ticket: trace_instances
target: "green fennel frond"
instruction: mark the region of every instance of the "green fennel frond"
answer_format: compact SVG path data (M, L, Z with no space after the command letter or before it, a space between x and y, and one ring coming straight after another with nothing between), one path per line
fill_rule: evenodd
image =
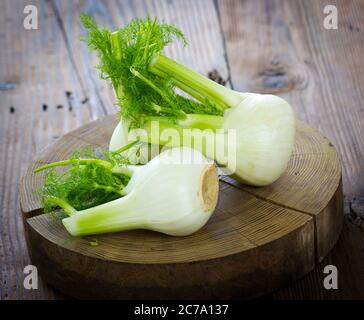
M109 152L103 152L86 148L74 152L68 160L68 168L64 171L59 171L52 169L46 172L43 186L39 191L40 197L45 213L54 213L57 209L57 205L51 200L55 198L61 200L77 210L81 210L89 208L114 200L123 196L122 189L126 186L130 179L128 175L121 173L116 173L112 171L112 167L117 166L121 166L127 163L127 159L119 155L113 155ZM93 162L86 162L91 159L98 160ZM109 163L110 167L105 166L104 163Z
M173 41L178 40L186 45L187 41L183 33L175 26L150 18L133 20L128 25L113 32L105 28L101 30L91 17L83 14L81 18L83 24L88 31L88 35L83 38L88 44L90 49L97 52L99 59L98 69L100 70L102 79L109 79L114 88L120 108L120 115L131 122L131 126L137 127L141 125L145 116L164 116L173 121L184 117L184 113L195 113L221 115L221 111L211 102L200 103L177 94L171 79L160 77L148 71L149 64L155 55L162 53L164 48Z

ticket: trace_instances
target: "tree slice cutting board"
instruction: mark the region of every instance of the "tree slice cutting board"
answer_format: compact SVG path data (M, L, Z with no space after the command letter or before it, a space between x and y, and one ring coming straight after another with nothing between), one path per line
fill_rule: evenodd
M84 126L64 136L44 151L32 162L23 179L20 190L21 209L23 214L27 243L33 264L38 268L39 275L49 283L63 292L78 298L103 298L150 299L165 298L169 299L218 298L245 298L258 296L284 286L306 274L328 254L338 238L343 222L343 205L340 161L332 144L316 130L298 121L295 148L286 172L280 179L270 186L257 188L240 184L228 177L221 177L218 207L207 225L195 234L185 237L173 237L150 231L139 230L81 238L71 237L60 223L43 214L35 191L42 185L43 173L33 174L33 169L43 164L67 158L74 149L92 145L106 148L117 121L116 116L108 116ZM97 239L98 246L89 245L92 239Z

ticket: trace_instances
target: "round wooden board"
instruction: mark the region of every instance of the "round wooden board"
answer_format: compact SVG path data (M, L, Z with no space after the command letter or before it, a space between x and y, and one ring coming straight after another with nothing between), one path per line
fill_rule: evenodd
M82 238L76 238L69 235L60 223L43 214L35 192L42 184L43 174L32 174L33 169L42 164L66 158L74 149L89 145L106 147L117 121L116 116L108 116L84 126L64 136L32 162L22 181L20 191L21 210L23 214L27 243L32 260L42 278L61 291L78 298L110 298L143 299L243 298L254 297L277 289L304 275L314 268L315 264L323 259L335 244L341 230L343 221L343 207L340 160L332 144L316 130L298 121L295 149L286 172L280 179L270 186L262 188L255 188L240 184L228 177L221 177L218 207L207 225L195 234L185 237L173 237L149 231L140 230ZM90 239L97 239L98 246L90 246Z

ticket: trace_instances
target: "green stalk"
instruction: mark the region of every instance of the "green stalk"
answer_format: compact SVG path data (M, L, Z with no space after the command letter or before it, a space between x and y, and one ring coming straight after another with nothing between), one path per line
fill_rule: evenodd
M181 82L174 78L173 81L173 83L183 91L187 93L196 99L201 102L203 101L204 102L206 98L210 98L208 99L212 102L214 100L213 97L208 96L208 97L195 90L195 88L190 87ZM166 73L161 71L158 69L153 68L153 73L161 77L166 77L167 75ZM223 111L224 109L219 105L215 103L218 108Z
M115 58L119 60L120 60L122 56L122 52L120 44L120 40L119 31L114 31L116 32L111 33L111 43L112 53ZM121 97L122 89L121 85L118 85L114 79L112 79L112 84L114 88L117 98L119 98Z
M198 100L202 102L207 98L219 106L224 110L230 107L234 107L241 102L243 98L238 93L219 84L211 80L189 68L161 54L159 54L153 58L149 66L149 70L154 73L161 76L170 76L178 87Z
M186 121L182 121L176 124L170 122L162 117L149 117L145 122L144 128L148 133L146 137L141 137L142 141L154 144L158 144L162 146L175 147L185 146L198 150L208 157L213 158L215 153L214 148L207 147L211 144L216 145L215 135L216 129L221 129L222 117L205 115L187 115L192 116L190 120L191 122L195 121L196 126L194 128L192 125L186 126L181 125ZM210 117L215 117L215 123L206 121ZM156 125L158 125L158 131L156 126Z
M122 58L122 50L120 44L120 35L119 31L115 31L111 33L111 46L113 55L117 60L121 60ZM115 80L112 80L112 83L116 97L120 100L123 95L123 89L122 84L118 84Z
M132 193L126 196L95 207L80 211L68 218L63 219L62 221L68 232L69 232L74 236L80 236L92 234L96 234L127 230L141 228L144 226L140 221L140 210L141 206L136 203Z
M122 56L122 52L120 44L120 40L119 31L116 31L111 33L111 44L113 56L117 59L120 60Z
M126 187L122 185L121 184L122 188L120 189L114 188L116 187L102 185L95 182L94 181L94 186L95 188L104 190L108 192L112 192L117 193L122 196L124 196L127 194L122 190Z
M64 212L70 216L72 216L76 214L77 212L77 210L75 209L64 200L61 199L56 197L50 196L52 197L48 197L48 201L60 207L64 210Z
M188 114L185 120L180 120L176 123L181 126L191 128L207 129L211 129L215 130L221 128L223 123L223 118L222 116L218 116L202 114Z
M165 126L169 128L191 128L206 129L210 129L214 130L221 129L223 122L223 118L224 117L220 116L201 114L186 114L185 120L178 120L176 124L173 124L169 119L162 116L149 116L144 118L146 122L156 121L160 122L162 126Z
M113 165L109 162L104 160L98 159L66 159L68 160L64 160L50 163L43 166L39 167L34 170L35 173L50 168L60 166L66 166L74 164L73 165L94 163L104 167L108 169L112 169Z
M137 77L148 85L152 88L162 97L171 105L173 104L163 91L158 88L154 83L142 75L140 72L133 68L130 68L131 73L135 76Z
M163 135L162 133L166 130L172 129L180 138L183 137L183 128L177 124L172 123L164 117L155 116L157 117L145 117L144 128L148 132L147 136L141 136L141 141L153 144L158 144L163 146L167 144L171 147L177 147L182 145L182 141L174 141L174 145L171 145L171 141L163 139ZM159 131L157 132L153 129L155 124L158 124Z
M130 168L130 166L116 166L112 168L112 173L119 174L123 174L131 178L134 172L133 169Z
M158 113L165 113L173 115L177 117L178 118L182 119L186 119L186 115L182 110L178 110L166 107L163 107L156 104L152 102L152 106L154 110Z
M211 156L211 154L206 154L205 146L199 146L195 145L194 141L199 141L200 137L205 135L206 139L218 129L221 129L223 118L219 116L195 114L188 114L186 120L177 121L177 123L173 123L164 117L156 116L158 117L146 117L145 119L144 128L148 133L146 137L141 137L141 141L153 144L166 145L170 147L176 147L185 146L193 148L197 146L197 149L207 156ZM187 135L185 129L190 129L189 133L192 141L185 145ZM158 130L155 129L158 124Z
M112 155L116 155L123 152L127 150L137 143L138 142L140 141L136 140L134 141L133 141L116 150L112 152Z

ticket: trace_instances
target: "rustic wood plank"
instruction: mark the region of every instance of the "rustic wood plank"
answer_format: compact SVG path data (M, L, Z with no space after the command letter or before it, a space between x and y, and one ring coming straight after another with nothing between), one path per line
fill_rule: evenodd
M18 191L20 178L31 158L48 144L66 132L79 126L90 119L92 112L98 111L98 106L80 102L84 99L84 93L79 83L70 60L63 38L49 2L45 1L33 1L38 9L38 30L24 30L23 25L24 14L23 10L26 3L19 1L1 1L0 8L0 28L1 32L0 43L2 50L1 57L0 82L12 85L2 86L0 92L0 117L1 121L0 134L0 181L1 185L0 202L1 211L0 218L0 246L1 258L0 295L1 299L29 299L61 297L42 282L38 290L29 291L23 288L23 268L30 263L24 241L22 221L18 204L19 200Z
M364 81L364 67L361 56L364 46L364 36L362 31L364 27L364 4L360 1L336 1L339 17L339 30L325 30L323 25L325 1L256 1L252 2L218 1L218 6L221 18L222 27L226 41L227 56L230 67L233 87L238 90L274 93L286 98L291 103L299 118L306 120L326 135L338 149L342 160L344 192L348 203L353 197L362 195L363 190L364 144L364 119L363 106L358 102L363 100L363 92L358 84ZM356 259L354 263L348 264L347 250L354 258L362 252L363 233L351 231L349 235L342 240L315 271L295 286L277 294L278 298L308 297L315 298L333 297L322 289L322 266L332 260L345 271L341 272L342 283L352 283L353 274L357 274L364 270L364 260ZM362 297L364 283L362 277L358 277L358 286L346 286L346 290L335 292L336 297ZM347 214L349 206L345 206Z

